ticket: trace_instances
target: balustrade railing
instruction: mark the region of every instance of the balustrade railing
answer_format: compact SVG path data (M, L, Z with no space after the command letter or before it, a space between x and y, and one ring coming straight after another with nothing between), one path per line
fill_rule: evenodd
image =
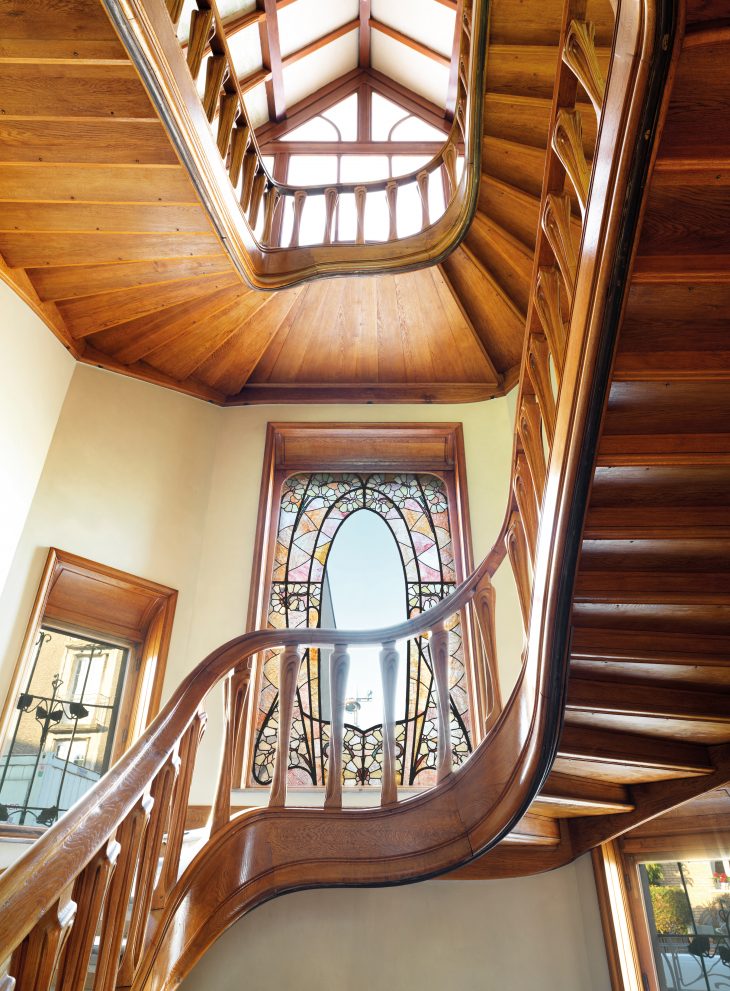
M187 677L146 732L84 798L57 823L0 880L0 958L11 956L4 991L50 991L82 991L94 945L98 947L90 985L97 991L111 991L116 985L155 990L173 986L224 927L242 912L279 892L318 884L369 883L414 879L452 867L499 841L523 815L549 768L551 747L557 744L561 684L549 646L557 619L548 604L555 585L571 580L565 562L578 527L567 525L578 481L590 477L587 421L599 417L603 399L598 369L606 303L621 242L623 204L633 186L637 142L616 140L643 128L642 100L649 87L645 68L659 44L640 5L625 1L618 10L625 50L604 97L582 0L567 0L555 90L532 295L520 381L511 492L502 531L490 555L449 598L400 626L371 631L304 629L254 631L218 648ZM503 711L493 699L485 737L458 772L452 767L448 707L448 621L462 610L473 610L489 665L495 658L494 573L508 559L517 585L525 630L530 633L521 676ZM398 641L428 635L438 703L437 785L425 794L399 803L396 772L395 681ZM387 809L342 809L342 756L348 648L379 645L384 701L381 805ZM288 808L286 786L293 702L302 650L311 647L330 647L331 725L324 810ZM231 795L253 656L281 648L279 737L268 810L251 810L231 819ZM219 681L224 687L225 727L218 779L205 845L179 877L184 820L198 745L206 721L201 702ZM595 106L600 124L592 171L585 176L574 146L580 127L575 104L579 83Z
M277 181L268 171L256 137L216 0L194 0L184 46L178 44L176 31L185 5L179 0L103 0L138 63L145 65L146 77L195 182L231 254L250 283L261 288L277 288L320 275L388 271L431 264L442 258L466 230L476 207L480 172L483 78L487 21L487 0L462 0L459 6L460 34L455 107L450 130L441 150L429 161L410 174L376 181L299 186ZM399 199L415 190L421 205L420 230L405 236L399 230ZM356 216L355 238L341 239L335 221L338 204L349 200ZM315 200L322 226L313 244L301 245L302 217ZM370 213L381 210L384 199L388 219L385 239L367 240ZM434 216L428 189L434 175L443 189L445 204L441 216ZM281 244L280 235L284 210L292 215L291 235Z

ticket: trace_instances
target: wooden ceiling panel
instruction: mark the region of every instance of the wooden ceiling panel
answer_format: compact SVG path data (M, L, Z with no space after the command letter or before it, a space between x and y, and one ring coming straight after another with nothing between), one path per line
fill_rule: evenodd
M441 268L380 278L328 280L277 294L255 293L243 285L213 231L187 172L181 166L135 70L122 50L101 5L92 0L10 0L0 10L0 251L6 264L5 277L19 286L79 358L219 402L296 401L473 401L498 393L521 352L527 279L536 228L555 51L552 27L525 24L521 45L507 31L490 54L480 216L467 241ZM402 100L402 89L365 66L367 77ZM494 23L508 24L503 14L516 0L494 0ZM261 0L255 23L265 24L268 6ZM349 93L358 82L351 72L342 80ZM413 95L414 106L429 120L423 99Z
M146 259L152 261L162 258L202 255L209 255L217 249L220 243L214 235L100 234L67 232L28 234L0 233L0 252L11 267L27 268L73 264L78 265L119 262Z
M187 172L180 166L141 166L133 164L111 168L101 168L95 165L58 166L46 163L1 165L0 171L0 201L17 201L121 203L199 203ZM114 140L115 121L110 134L110 141Z
M228 304L210 316L202 326L193 324L170 345L165 345L148 355L147 360L157 368L177 379L187 378L203 364L210 354L221 346L244 324L250 321L255 330L255 315L266 302L267 298L263 293L244 290L232 303ZM260 347L256 351L255 341L250 341L257 357L252 359L254 365L260 352Z
M222 288L239 285L238 278L230 272L164 283L157 285L97 294L59 303L59 309L75 338L91 335L126 321L215 293Z
M167 282L191 279L231 272L231 265L228 256L222 253L207 256L187 258L164 259L152 262L148 261L86 266L64 266L55 268L29 269L28 274L41 300L66 300L103 292L163 284Z
M0 119L0 162L24 162L126 164L131 162L149 165L178 165L177 156L159 120L119 120L114 124L115 142L109 141L109 122L104 118L74 121L46 119Z
M156 119L156 114L132 64L44 64L0 63L0 112L3 116L68 118L91 117L141 118Z
M198 324L226 305L236 300L241 293L247 291L238 285L203 294L190 301L177 304L139 318L121 323L92 336L91 345L102 352L110 352L119 363L128 364L138 361L187 331L192 326Z
M211 225L202 207L192 204L158 205L154 204L30 203L14 203L5 205L0 213L0 232L45 232L142 233L211 233Z
M270 295L251 323L242 324L235 333L209 355L195 372L202 381L230 396L236 396L245 385L264 352L305 291L302 286L285 292ZM258 349L258 354L255 361L251 359Z

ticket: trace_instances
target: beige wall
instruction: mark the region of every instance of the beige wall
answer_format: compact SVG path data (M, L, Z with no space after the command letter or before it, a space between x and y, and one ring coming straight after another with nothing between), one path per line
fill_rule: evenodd
M244 630L266 426L269 420L463 421L475 559L479 561L491 547L504 516L512 442L512 411L508 400L457 406L276 406L221 409L184 396L91 367L77 365L0 604L0 690L4 690L16 659L47 551L51 545L174 587L180 591L164 693L167 697L186 672L218 645ZM211 780L217 764L220 717L218 701L209 706L210 720L193 789L193 801L210 801ZM516 638L516 646L505 640L500 652L504 683L513 684L519 662L519 637L514 619L500 623L501 636ZM511 600L500 591L501 608Z
M247 991L372 991L377 988L409 991L611 991L590 860L585 857L574 864L542 876L495 881L434 881L386 889L320 890L290 894L266 904L232 926L198 964L182 986L182 991L239 991L244 985Z
M0 589L1 594L36 489L75 362L30 308L4 283L0 281L0 429Z

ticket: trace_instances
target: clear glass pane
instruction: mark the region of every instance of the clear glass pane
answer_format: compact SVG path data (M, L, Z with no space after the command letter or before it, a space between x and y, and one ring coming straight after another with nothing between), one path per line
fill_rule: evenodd
M357 141L358 95L354 93L323 113L323 116L334 123L340 133L342 141Z
M419 232L422 228L422 204L416 181L413 181L399 188L396 213L398 233L399 238L406 237Z
M289 162L288 179L288 184L295 187L314 185L335 184L337 180L337 156L311 155L292 155Z
M340 241L349 241L354 242L356 238L357 222L357 214L354 193L344 193L339 196L337 208L337 239Z
M730 984L730 860L674 862L647 862L639 866L641 882L659 986L664 991L724 991Z
M387 241L389 232L389 212L387 202L386 191L368 192L365 208L365 223L364 232L366 241Z
M392 163L392 173L394 177L405 175L419 170L431 160L431 156L393 155L391 159Z
M408 111L377 93L372 92L372 115L371 132L373 141L388 141L389 133L395 124L407 115Z
M320 116L318 116L306 122L284 135L281 140L288 141L339 141L339 135L336 128L331 122Z
M15 702L16 716L9 737L4 741L0 769L0 820L20 824L50 826L86 792L109 767L128 649L92 638L68 633L44 625L36 643L31 669L23 689Z
M432 126L416 116L412 115L397 123L391 132L390 139L394 141L432 141L443 143L446 138L446 133Z
M353 182L365 182L388 178L389 174L389 161L387 156L379 155L343 155L341 159L341 168L340 181L344 183Z

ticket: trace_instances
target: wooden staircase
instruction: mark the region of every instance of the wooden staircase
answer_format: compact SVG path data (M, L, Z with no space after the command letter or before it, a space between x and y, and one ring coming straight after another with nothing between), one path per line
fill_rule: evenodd
M20 990L49 988L35 979L41 947L59 946L70 929L74 952L84 953L83 931L71 926L64 899L71 883L85 919L100 911L113 858L119 857L108 904L127 904L134 876L140 879L123 964L124 983L148 991L172 988L227 925L268 897L296 888L342 884L398 883L460 867L459 876L511 876L549 869L730 779L730 495L730 352L727 346L730 268L726 197L730 141L713 123L730 109L730 20L720 0L691 0L686 6L657 8L665 22L641 71L658 73L660 115L631 118L637 140L623 155L641 158L656 125L659 134L646 189L641 172L625 176L626 197L611 203L609 220L621 230L612 267L599 258L614 228L592 247L589 210L580 276L599 253L590 293L577 285L572 321L586 308L585 335L569 341L541 506L540 533L534 557L526 550L532 535L529 512L506 523L505 536L514 558L517 583L526 582L530 644L515 694L463 771L445 774L432 793L380 810L269 808L230 819L232 763L246 682L227 675L245 670L244 660L275 641L293 649L323 632L251 633L218 649L182 684L149 731L84 800L53 828L0 883L0 952L13 950ZM196 710L209 687L225 678L227 728L209 844L179 880L172 842L164 852L160 881L155 878L167 814L179 833L201 724ZM526 388L525 360L521 382L516 465L529 460L534 482L540 456L521 418L538 401ZM469 602L505 554L497 548L452 600L454 610ZM434 652L448 606L417 619L431 630ZM121 942L120 926L107 906L103 931ZM633 253L632 217L641 205L641 224ZM472 245L490 223L481 219L468 235ZM468 243L454 255L454 272L470 251ZM619 332L609 304L622 301ZM150 904L157 912L145 943ZM380 630L386 644L403 633ZM113 949L106 961L117 978Z
M563 4L552 0L531 16L514 0L493 0L484 115L483 170L477 214L466 239L440 267L393 276L318 282L272 294L246 287L233 264L99 0L51 2L11 0L0 8L2 98L0 102L0 275L22 293L77 359L188 393L219 404L283 401L472 401L502 394L516 382L523 341ZM599 59L606 66L614 19L608 0L591 0L588 15L598 26ZM595 141L595 116L584 103L584 141L589 160Z

